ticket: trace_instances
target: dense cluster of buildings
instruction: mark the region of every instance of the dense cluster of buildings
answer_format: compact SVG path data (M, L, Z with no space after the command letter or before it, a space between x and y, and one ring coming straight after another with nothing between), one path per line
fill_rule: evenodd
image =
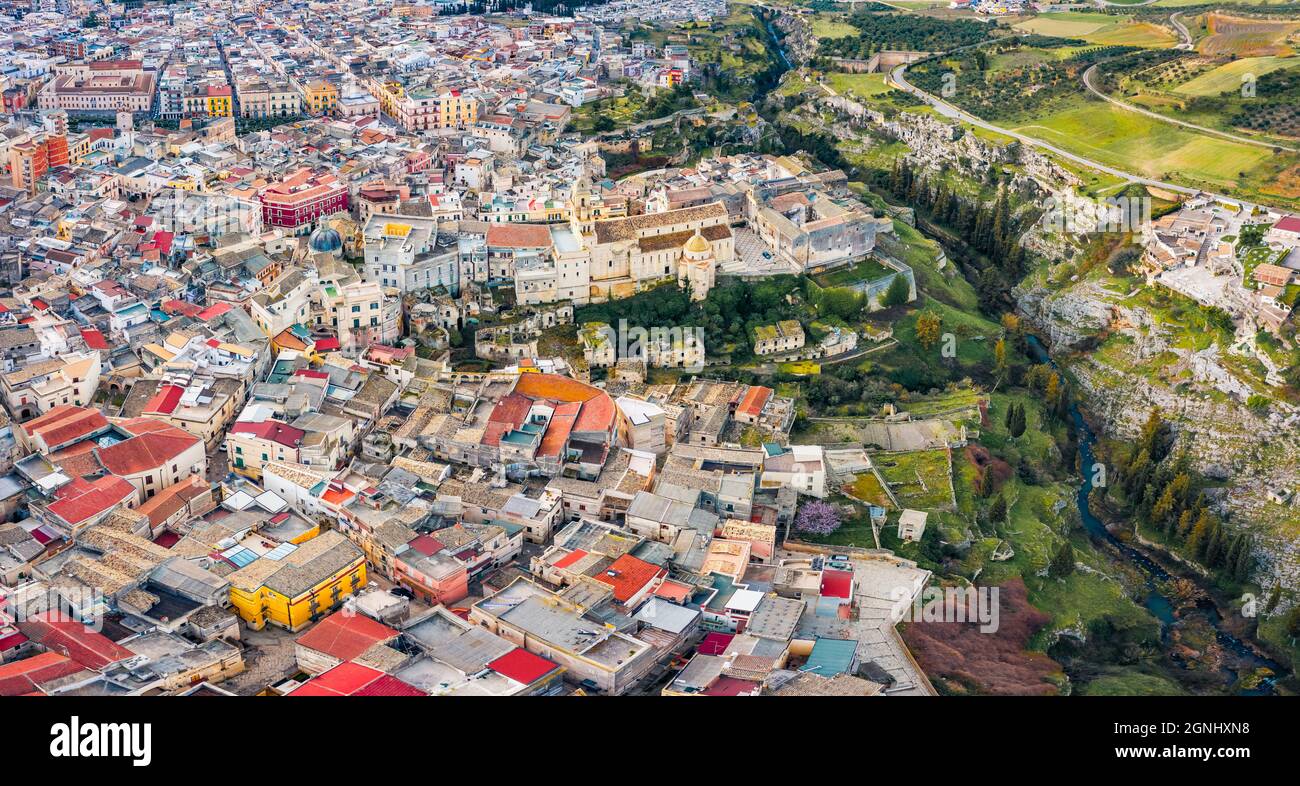
M571 692L731 695L769 693L865 695L926 689L892 633L868 637L890 657L859 651L859 603L882 603L880 571L918 593L929 574L901 560L787 552L779 546L802 500L824 497L839 480L821 447L789 444L795 402L770 388L682 373L675 383L646 384L645 362L592 339L567 356L538 346L542 332L574 322L574 307L669 285L703 299L722 273L816 272L865 259L888 226L849 196L843 176L796 159L742 155L619 182L607 179L598 143L564 131L573 108L664 68L688 78L686 53L626 45L613 18L598 11L576 18L441 16L430 4L93 4L102 24L82 28L84 13L30 12L0 33L6 111L0 138L0 546L0 695L235 693L306 695L504 695ZM653 366L702 367L704 346L668 338L653 344ZM801 348L802 326L781 322L755 338L763 353ZM244 656L278 636L293 657ZM680 7L706 19L723 8L712 0Z
M1300 217L1273 211L1254 212L1199 197L1144 227L1141 265L1149 283L1157 283L1207 306L1219 308L1254 328L1280 334L1300 299Z

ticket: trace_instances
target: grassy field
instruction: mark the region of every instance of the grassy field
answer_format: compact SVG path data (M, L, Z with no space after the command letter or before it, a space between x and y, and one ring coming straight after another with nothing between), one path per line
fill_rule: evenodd
M871 257L866 257L857 263L813 276L813 280L823 288L844 286L861 282L874 280L894 272Z
M896 497L902 505L923 510L932 510L952 507L954 502L948 476L949 470L949 459L947 450L930 450L906 453L877 455L872 458L882 475L891 486Z
M1099 677L1086 684L1080 691L1080 695L1091 696L1172 696L1185 695L1186 691L1169 679L1156 675L1137 673L1118 673Z
M1278 171L1276 165L1284 163L1266 148L1234 142L1174 126L1112 105L1089 101L1075 101L1048 115L1020 125L1017 130L1113 166L1157 179L1169 179L1221 190L1239 190L1247 194L1269 183Z
M859 74L835 72L828 75L827 80L830 87L838 93L850 93L864 98L887 93L892 89L885 82L886 74Z
M1013 25L1014 30L1064 38L1079 38L1098 45L1123 45L1153 48L1166 48L1176 44L1176 38L1172 32L1161 26L1137 21L1132 18L1096 13L1061 12L1041 14L1031 19Z
M820 364L810 361L799 361L795 362L780 363L779 367L781 372L784 373L803 376L819 374L821 369Z
M1014 30L1065 38L1079 38L1114 24L1115 17L1106 14L1061 12L1041 14L1013 26Z
M1300 67L1300 58L1292 57L1267 56L1261 57L1244 58L1227 63L1197 76L1174 89L1175 93L1190 96L1214 96L1224 92L1241 89L1244 76L1251 75L1256 78L1268 73L1290 67Z
M858 29L853 26L836 18L818 15L812 22L812 32L818 39L827 38L840 38L855 35Z
M851 496L887 509L892 509L893 506L875 474L870 472L865 472L855 476L854 482L850 484L846 490Z

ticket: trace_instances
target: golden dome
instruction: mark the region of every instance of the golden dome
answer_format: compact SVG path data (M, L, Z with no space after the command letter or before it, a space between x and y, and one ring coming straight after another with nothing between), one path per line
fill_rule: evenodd
M708 241L697 231L686 243L684 247L684 251L689 254L701 254L711 252L711 247Z

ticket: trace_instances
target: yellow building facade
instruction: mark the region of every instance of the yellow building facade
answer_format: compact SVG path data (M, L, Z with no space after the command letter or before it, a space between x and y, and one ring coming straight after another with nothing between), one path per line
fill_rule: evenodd
M327 114L337 106L338 98L338 92L333 84L322 80L318 80L310 83L305 87L304 100L308 113L315 115Z
M304 542L281 560L272 560L263 556L230 575L230 600L239 615L252 629L261 630L269 624L295 632L340 608L347 597L354 594L368 583L368 575L364 552L340 533L330 529Z

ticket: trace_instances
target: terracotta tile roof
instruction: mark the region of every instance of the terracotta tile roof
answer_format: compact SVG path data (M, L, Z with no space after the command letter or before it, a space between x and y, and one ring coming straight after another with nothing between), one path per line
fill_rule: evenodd
M770 388L759 386L750 386L737 409L738 413L756 417L760 415L774 391Z
M548 225L518 223L490 224L486 237L486 244L490 247L513 248L544 248L552 245L552 239Z
M20 425L29 436L40 437L50 447L66 444L82 437L87 436L108 425L107 419L100 410L68 405L61 405L38 417Z
M210 488L205 480L197 476L191 476L185 480L162 490L137 508L138 512L146 516L152 528L161 524L182 508L191 500Z
M96 457L94 451L96 444L89 439L75 444L68 448L49 454L50 461L58 465L68 475L73 478L100 475L103 469Z
M541 398L561 402L584 401L606 394L598 388L562 375L539 373L524 373L519 376L513 391L534 398Z
M598 574L594 578L613 587L615 600L626 602L657 577L667 574L664 569L628 554L623 554L604 571Z
M579 412L584 405L578 402L558 404L537 452L538 456L558 456L567 442L572 431Z
M113 663L133 657L134 653L97 632L88 629L85 623L55 613L41 612L24 621L18 623L18 627L33 641L52 651L61 653L87 668L99 670Z
M616 407L612 399L606 394L602 394L585 402L573 425L573 432L608 432L612 428L616 414Z
M39 694L42 686L52 681L84 671L82 665L57 652L44 652L28 658L0 665L0 696L13 696Z
M176 459L187 450L202 442L199 438L177 428L170 427L165 430L151 431L113 445L96 450L99 460L108 471L121 476L135 475L163 466Z
M174 385L162 385L145 405L144 412L156 412L170 414L175 411L184 392L182 387Z
M374 645L390 641L398 636L398 631L360 614L339 611L322 620L310 630L297 638L297 644L327 654L344 661L353 660L361 655Z
M281 422L270 419L256 423L248 422L239 422L233 425L229 433L249 435L286 446L296 448L300 445L306 432L302 430Z
M408 545L410 549L424 556L430 556L438 553L446 549L446 545L432 536L427 535L421 535L412 540Z
M75 525L105 512L136 495L136 488L125 479L112 475L106 475L91 481L78 478L60 488L56 493L57 499L48 505L48 510L70 525Z
M531 399L517 393L513 393L499 400L489 417L489 422L481 442L482 444L494 446L499 444L500 438L506 433L520 426L524 421L533 403Z
M109 350L109 345L102 332L94 328L81 329L80 333L89 348L99 350Z

